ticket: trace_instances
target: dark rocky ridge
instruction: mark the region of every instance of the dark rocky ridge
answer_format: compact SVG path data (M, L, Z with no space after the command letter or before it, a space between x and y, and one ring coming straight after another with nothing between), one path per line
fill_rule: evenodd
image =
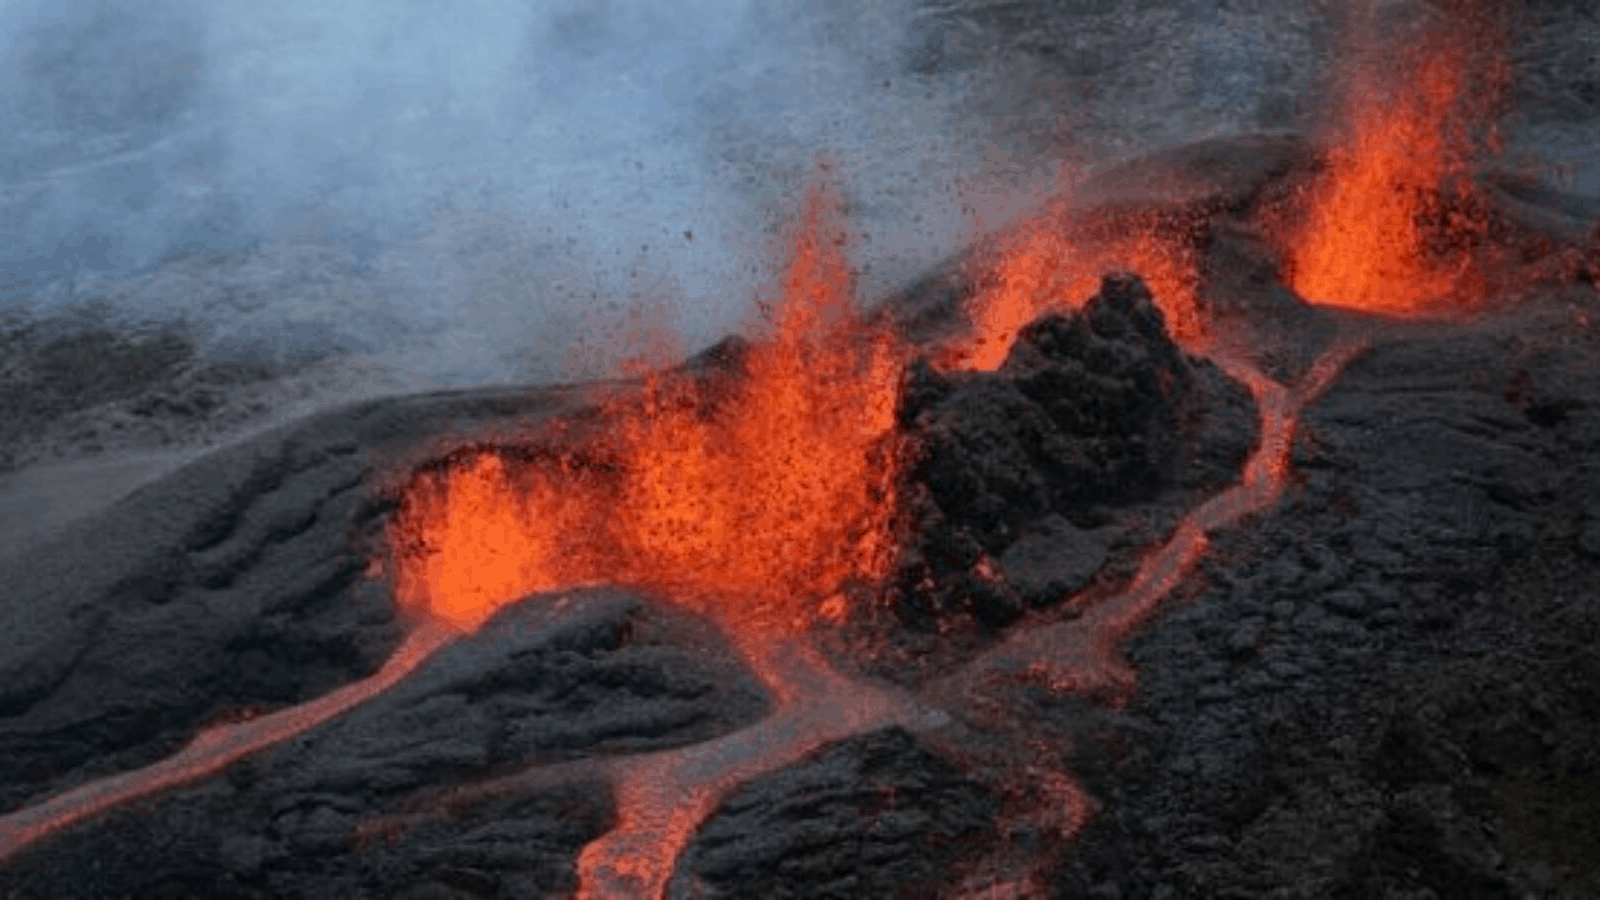
M1079 313L1044 317L1023 329L1003 365L993 373L938 373L923 362L912 366L898 412L913 447L902 494L909 508L911 538L897 581L900 607L907 623L927 627L945 613L967 613L988 629L1004 626L1021 614L1024 605L1041 606L1061 600L1094 577L1112 544L1143 543L1150 534L1128 535L1129 524L1115 522L1111 509L1153 503L1180 508L1233 482L1256 439L1255 414L1247 392L1206 361L1186 356L1167 334L1162 315L1138 276L1110 276ZM1000 560L999 572L985 571L986 560Z
M1298 478L1281 507L1262 521L1220 537L1204 571L1162 620L1129 642L1144 690L1122 715L1089 715L1079 763L1115 812L1092 825L1058 884L1065 895L1116 889L1123 896L1238 896L1282 892L1289 896L1585 896L1598 884L1589 842L1557 836L1540 819L1570 822L1596 814L1596 639L1600 632L1600 559L1590 532L1600 517L1593 484L1600 388L1594 294L1581 289L1552 297L1542 311L1481 326L1389 331L1305 414L1293 457Z
M1067 194L1048 196L1023 218L980 238L973 247L958 252L872 311L874 320L888 322L914 342L934 346L960 332L966 322L964 304L986 285L992 274L984 263L1004 250L1025 227L1051 229L1079 247L1094 248L1149 230L1181 247L1204 252L1208 225L1220 216L1241 218L1281 200L1297 180L1319 170L1320 164L1315 145L1300 134L1272 132L1202 140L1147 155L1104 171Z
M153 761L185 742L199 724L237 707L269 708L302 701L372 672L398 643L403 627L382 584L363 578L363 567L393 502L377 490L400 457L427 451L430 435L452 435L485 424L517 419L529 421L583 407L592 389L458 391L363 403L311 418L206 457L131 494L99 516L82 521L23 559L6 561L0 664L0 765L5 766L0 801L8 808L92 776Z
M799 898L823 896L860 897L936 896L957 880L961 872L994 851L997 842L994 824L1002 805L991 790L905 732L892 727L833 744L804 763L733 791L697 835L681 862L672 889L674 896ZM805 840L805 834L852 835L846 840Z

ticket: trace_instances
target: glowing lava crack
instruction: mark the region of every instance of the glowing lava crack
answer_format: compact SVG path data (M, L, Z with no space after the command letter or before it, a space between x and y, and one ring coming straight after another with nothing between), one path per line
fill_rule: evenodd
M344 712L393 687L456 637L455 633L434 623L425 623L415 629L379 671L372 676L304 704L237 723L215 726L201 732L181 752L149 767L93 781L51 799L0 818L0 861L6 860L31 843L116 806L213 775L237 761L325 723Z
M946 716L934 707L924 707L902 692L850 680L833 671L804 643L787 641L765 651L764 667L777 677L768 687L782 691L776 712L759 724L706 743L639 758L620 759L606 766L617 784L616 794L623 816L617 828L585 848L579 862L583 898L661 897L682 850L729 789L771 771L786 767L824 744L893 724L919 731L946 723Z

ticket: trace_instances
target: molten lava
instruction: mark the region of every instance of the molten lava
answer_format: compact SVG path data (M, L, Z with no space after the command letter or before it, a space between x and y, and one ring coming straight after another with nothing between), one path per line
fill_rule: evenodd
M971 330L966 340L946 349L937 362L939 368L991 372L1001 365L1022 328L1044 314L1074 311L1093 295L1106 271L1123 270L1137 272L1145 278L1174 338L1183 344L1198 340L1203 329L1195 301L1198 271L1189 242L1163 233L1156 221L1133 222L1131 235L1109 239L1073 233L1044 215L1023 221L1006 238L996 260L988 264L979 289L967 304Z
M618 788L619 824L610 834L586 847L578 863L583 897L659 896L682 849L728 788L792 761L827 742L894 722L910 724L924 714L903 697L841 678L793 635L820 618L840 617L837 589L848 580L878 581L893 561L894 407L906 354L888 333L869 330L855 306L848 269L822 187L811 190L768 338L748 348L731 378L702 380L660 373L647 378L642 396L615 401L606 410L611 429L590 441L562 448L560 466L516 470L494 453L479 453L442 475L424 478L409 496L393 527L399 601L459 628L473 628L503 605L540 591L598 580L649 585L721 621L775 700L775 711L757 727L691 748L622 761L609 769Z
M607 767L614 784L620 818L615 828L584 848L577 863L580 882L579 900L663 897L680 855L724 795L740 784L795 763L822 745L895 724L917 732L943 726L949 719L936 708L920 704L901 690L853 681L834 671L803 641L785 639L760 651L770 685L782 687L774 713L751 727L690 747L613 761Z
M254 718L204 729L179 753L148 767L95 780L35 805L0 817L0 863L26 846L74 824L128 802L206 778L250 754L275 746L322 724L399 683L455 636L448 630L426 622L411 633L380 670L369 677L301 705Z
M1485 16L1462 13L1379 39L1375 14L1370 10L1344 38L1376 44L1376 49L1350 53L1356 61L1341 86L1340 135L1327 152L1325 174L1310 189L1288 247L1287 280L1301 296L1333 305L1401 316L1434 312L1482 299L1483 275L1471 250L1484 225L1469 213L1477 198L1470 171L1485 142L1493 149L1492 116L1506 87L1504 32Z
M869 331L853 301L848 268L832 229L824 190L812 190L768 340L755 343L741 359L736 377L705 381L668 373L650 376L641 396L616 400L607 411L612 430L580 446L563 447L561 467L515 467L493 453L483 452L416 486L395 525L398 583L400 602L465 628L472 628L500 607L529 594L597 580L658 586L743 631L783 631L810 623L821 600L848 578L874 579L886 570L892 552L893 410L904 354L887 333Z

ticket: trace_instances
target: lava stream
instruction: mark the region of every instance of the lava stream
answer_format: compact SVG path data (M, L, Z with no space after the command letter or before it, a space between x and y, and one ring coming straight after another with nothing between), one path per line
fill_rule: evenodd
M794 763L820 746L892 724L919 731L946 723L943 712L918 704L906 693L849 679L834 671L803 641L790 639L762 648L753 668L765 675L766 686L778 696L777 710L761 722L720 738L678 749L612 761L606 766L612 778L620 820L614 829L585 847L579 858L580 900L663 897L677 860L698 829L729 789Z
M1087 695L1121 705L1132 695L1137 677L1120 652L1120 643L1151 617L1160 602L1196 564L1208 545L1207 535L1277 503L1285 484L1293 435L1300 410L1319 395L1361 348L1361 342L1347 341L1322 354L1295 390L1287 389L1244 362L1225 357L1214 360L1253 392L1261 417L1261 442L1245 465L1240 484L1213 497L1185 516L1166 543L1145 558L1125 591L1095 604L1074 620L1018 630L960 670L935 683L927 693L954 699L973 699L987 686L1017 680L1036 681L1057 693ZM1086 822L1079 811L1067 811L1073 833Z
M426 621L411 632L376 674L300 705L241 722L219 725L200 731L183 750L151 766L94 780L42 802L0 817L0 863L29 845L83 820L130 801L197 781L212 775L249 754L274 746L317 726L394 686L442 647L454 640L460 633Z

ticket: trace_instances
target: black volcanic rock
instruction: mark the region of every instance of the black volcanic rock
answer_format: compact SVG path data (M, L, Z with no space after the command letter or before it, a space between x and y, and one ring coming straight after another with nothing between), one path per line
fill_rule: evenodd
M680 862L673 895L704 897L878 897L935 896L954 881L961 867L993 849L1000 801L956 766L923 748L913 736L899 729L885 729L840 742L800 764L731 792L702 828Z
M0 808L10 809L93 776L151 763L182 746L202 723L237 708L269 709L298 703L373 672L398 643L403 630L386 586L362 577L394 502L379 487L403 458L454 430L517 417L532 419L583 408L574 389L454 391L363 403L308 418L203 457L178 472L139 488L99 516L78 522L24 558L0 560Z
M1004 891L1011 860L1037 865L1046 897L1597 897L1600 688L1600 303L1587 282L1542 291L1542 304L1486 322L1400 326L1306 311L1279 293L1240 297L1219 273L1254 236L1213 234L1210 302L1249 323L1266 310L1278 341L1337 322L1369 333L1372 344L1301 417L1282 501L1212 535L1198 566L1121 650L1138 678L1124 707L1028 683L1000 687L993 710L943 697L952 720L1000 723L971 733L1002 752L989 762L945 734L882 728L829 744L731 790L689 842L668 896L973 896ZM99 814L0 863L0 897L569 897L582 849L621 816L606 770L641 752L698 745L772 713L770 703L710 623L636 591L597 589L527 599L378 698L209 778ZM550 420L596 428L599 387L474 389L354 404L218 452L142 489L21 558L0 558L0 803L7 812L94 778L160 759L218 715L301 702L372 672L403 631L388 591L362 577L366 551L395 503L384 482L480 448L531 454L523 428ZM1037 322L998 373L951 375L915 366L900 409L904 428L925 440L903 497L915 528L899 601L939 629L891 631L937 668L995 636L952 626L959 615L995 624L1075 590L1113 590L1141 549L1237 474L1256 429L1250 398L1214 367L1177 354L1131 283L1076 315ZM1059 763L1080 779L1099 811L1072 842L1007 813L1030 802L1064 808L1046 776ZM918 309L929 332L962 300L957 284L934 278ZM690 366L694 378L736 378L741 347L731 341ZM1271 371L1292 382L1306 359L1288 352Z
M1020 613L1017 592L994 575L976 569L985 558L1000 557L1036 522L1051 515L1077 526L1067 540L1106 523L1105 509L1201 490L1214 491L1232 482L1254 442L1254 409L1245 390L1224 377L1211 363L1186 356L1167 334L1163 318L1141 278L1114 273L1079 313L1047 315L1024 328L998 372L940 374L924 364L914 366L907 379L898 416L914 446L906 493L913 498L914 539L898 583L907 619L924 622L947 612L971 613L988 626L1002 625ZM1011 577L1035 603L1049 602L1036 571ZM1081 574L1066 581L1080 587L1087 579ZM1091 540L1104 553L1106 535Z
M576 852L615 823L606 784L590 760L610 754L647 751L703 741L755 721L766 711L766 698L708 622L635 594L594 590L528 599L501 612L476 634L439 652L404 682L321 728L233 765L223 777L167 793L73 829L0 868L0 896L149 896L419 896L419 891L486 890L506 896L543 896L574 889ZM146 859L163 846L164 865L152 870Z
M1106 562L1113 529L1083 530L1058 515L1048 515L1036 521L1008 548L999 560L1007 578L1025 600L1036 606L1046 605L1079 590L1089 583Z
M1090 715L1104 734L1079 748L1082 769L1108 768L1092 788L1120 813L1091 824L1057 887L1066 896L1101 890L1128 896L1530 896L1589 896L1600 886L1592 839L1567 839L1568 830L1596 815L1600 704L1600 559L1584 550L1600 434L1600 371L1595 297L1571 293L1531 312L1474 325L1377 329L1372 345L1303 416L1292 455L1296 476L1280 506L1260 521L1219 535L1204 573L1127 649L1143 683L1139 696L1120 713ZM1102 759L1139 760L1118 769Z

